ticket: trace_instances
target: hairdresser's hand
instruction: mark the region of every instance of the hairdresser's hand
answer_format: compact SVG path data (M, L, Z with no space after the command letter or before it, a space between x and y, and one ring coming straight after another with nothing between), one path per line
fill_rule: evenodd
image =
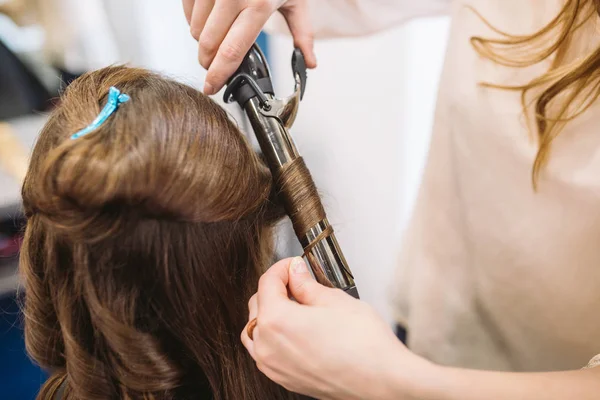
M271 15L278 11L282 13L286 20L293 36L295 45L301 49L306 59L307 67L313 68L317 65L313 50L312 30L309 18L307 0L183 0L184 11L194 37L199 43L199 50L198 57L201 65L208 70L204 90L206 94L213 94L220 90L229 78L236 70Z
M246 328L242 333L242 340L260 370L271 379L290 390L321 399L387 399L402 400L413 399L414 384L427 375L430 364L409 352L397 339L385 322L367 304L353 298L341 291L324 287L313 280L301 258L295 258L293 262L289 259L278 262L261 278L258 292L249 302L250 320L257 318L257 325L253 332L253 340L249 339ZM288 289L297 302L288 299Z

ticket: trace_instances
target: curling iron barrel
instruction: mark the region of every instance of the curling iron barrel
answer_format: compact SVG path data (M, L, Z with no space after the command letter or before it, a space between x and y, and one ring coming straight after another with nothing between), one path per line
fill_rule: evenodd
M306 68L302 53L296 48L292 58L292 69L295 80L295 89L292 95L284 99L275 98L269 68L264 55L255 43L238 70L229 80L224 97L226 102L237 102L244 110L249 119L265 158L272 172L276 187L287 212L291 219L297 236L305 251L305 255L316 279L322 284L339 288L358 299L358 294L353 277L325 214L323 207L316 193L316 188L288 130L294 122L306 85ZM302 179L294 179L292 184L288 178L292 169L300 171ZM313 193L313 195L302 196L306 193Z

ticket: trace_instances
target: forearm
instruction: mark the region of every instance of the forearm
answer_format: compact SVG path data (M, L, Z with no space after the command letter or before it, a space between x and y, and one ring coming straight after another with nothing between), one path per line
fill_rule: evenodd
M561 372L535 373L515 373L480 371L434 366L430 364L428 368L423 368L411 386L411 392L412 398L420 400L536 400L594 400L600 398L600 368Z
M385 30L399 25L414 18L428 16L449 14L451 0L356 0L309 0L310 17L313 29L316 38L329 38L359 36L364 36ZM284 19L280 15L275 15L265 29L271 33L289 33Z

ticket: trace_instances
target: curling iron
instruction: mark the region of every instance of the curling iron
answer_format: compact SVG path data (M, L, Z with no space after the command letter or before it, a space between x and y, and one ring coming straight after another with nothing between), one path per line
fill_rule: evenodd
M298 48L294 50L292 58L292 70L295 80L295 89L292 95L283 99L275 97L269 67L265 57L258 45L254 44L233 76L229 79L223 100L227 103L237 102L247 115L263 154L274 178L275 187L281 194L280 181L276 178L289 166L300 158L299 152L289 131L296 118L300 102L304 95L307 78L304 56ZM305 251L306 258L315 278L322 284L341 289L355 298L359 297L354 279L333 231L318 200L323 217L312 226L307 229L298 226L292 218L296 234ZM288 215L296 211L291 209L290 202L283 199ZM315 186L309 175L309 185Z

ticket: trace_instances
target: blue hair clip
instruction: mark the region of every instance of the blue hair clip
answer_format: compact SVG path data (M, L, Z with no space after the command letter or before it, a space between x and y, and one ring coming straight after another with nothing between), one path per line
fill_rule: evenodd
M130 97L126 94L122 94L118 89L114 87L110 87L108 95L108 99L106 104L94 121L90 125L74 134L71 137L71 139L76 139L86 135L95 130L99 127L118 109L119 105L126 102L130 100Z

